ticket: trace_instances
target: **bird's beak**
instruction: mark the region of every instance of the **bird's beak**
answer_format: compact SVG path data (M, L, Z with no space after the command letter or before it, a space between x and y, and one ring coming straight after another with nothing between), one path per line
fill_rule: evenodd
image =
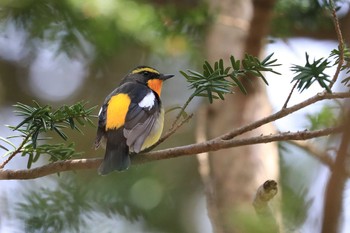
M175 76L176 75L170 74L161 74L159 79L164 81L165 80L169 79Z

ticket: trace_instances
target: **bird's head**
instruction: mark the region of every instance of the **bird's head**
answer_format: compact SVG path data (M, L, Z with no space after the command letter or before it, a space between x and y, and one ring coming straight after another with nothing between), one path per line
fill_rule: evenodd
M169 74L163 74L156 70L156 69L146 66L139 66L135 68L124 78L125 79L121 82L137 82L146 85L154 91L160 96L162 88L162 82L166 80L173 77L175 75Z

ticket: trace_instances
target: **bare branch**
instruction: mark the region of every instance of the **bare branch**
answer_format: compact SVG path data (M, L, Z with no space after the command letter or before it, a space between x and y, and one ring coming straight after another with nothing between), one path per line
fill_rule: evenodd
M279 111L271 115L260 120L256 121L252 123L233 130L225 134L218 137L217 138L217 139L228 140L233 138L246 132L251 131L261 126L286 116L301 109L319 101L327 99L336 99L349 98L350 96L350 92L345 92L331 93L321 92L323 93L319 93L312 97L298 104L294 105L291 107L282 109Z
M291 90L282 108L283 109L285 109L286 108L291 97L293 92L294 92L295 89L299 82L299 81L300 80L296 81Z
M278 133L273 135L263 136L259 136L242 139L238 139L222 140L216 138L202 143L192 144L184 146L156 151L145 154L141 156L135 156L135 162L142 163L148 161L159 160L168 158L172 158L185 155L191 155L204 152L213 151L234 147L244 146L249 145L263 143L267 143L279 141L292 140L305 140L317 137L327 136L328 135L338 133L341 131L341 127L331 127L326 129L311 131L286 132Z
M31 134L28 134L23 140L22 142L15 151L13 151L5 161L0 165L0 169L3 169L7 163L9 163L17 154L21 152L21 150L28 141L29 137L31 137Z
M334 2L333 0L330 0L330 3L332 7L332 18L336 33L339 44L339 62L337 66L337 68L332 80L329 85L329 89L331 89L337 80L338 78L344 62L344 42L338 19L336 13Z
M229 140L213 139L205 142L172 148L150 152L143 154L138 154L131 157L133 164L141 164L147 162L158 160L174 158L187 155L191 155L211 151L215 151L227 148L243 146L255 144L289 140L305 140L313 138L325 136L337 133L341 131L341 127L333 127L320 130L311 131L291 132L278 133L273 135L263 136L259 136L243 139L233 139ZM40 177L65 171L89 169L97 169L103 159L94 159L79 159L62 161L56 162L33 169L12 171L14 170L0 170L0 180L7 179L34 179Z
M313 145L305 141L287 141L287 143L289 143L304 150L310 154L313 157L330 168L330 170L333 166L333 161L329 154L325 152L320 150Z
M96 169L101 163L103 159L78 159L62 161L55 162L39 167L31 169L21 170L0 170L0 180L4 180L19 179L24 180L29 179L33 179L49 175L66 171L81 170L92 169Z

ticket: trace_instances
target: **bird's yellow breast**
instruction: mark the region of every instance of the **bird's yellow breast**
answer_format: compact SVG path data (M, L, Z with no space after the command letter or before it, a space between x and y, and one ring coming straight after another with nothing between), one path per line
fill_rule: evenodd
M131 100L129 96L126 94L118 94L110 98L108 103L106 119L106 130L111 129L117 129L122 126L124 125L126 116L128 111Z

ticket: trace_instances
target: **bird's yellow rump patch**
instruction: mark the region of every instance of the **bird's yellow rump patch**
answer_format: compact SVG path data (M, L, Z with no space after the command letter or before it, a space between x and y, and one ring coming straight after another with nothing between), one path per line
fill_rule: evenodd
M134 74L140 73L145 71L157 74L158 74L160 73L156 70L149 67L140 67L142 68L137 68L132 71L131 73Z
M126 94L118 94L110 98L108 103L106 121L106 130L111 129L117 129L122 126L124 125L129 106L131 101L129 96Z

